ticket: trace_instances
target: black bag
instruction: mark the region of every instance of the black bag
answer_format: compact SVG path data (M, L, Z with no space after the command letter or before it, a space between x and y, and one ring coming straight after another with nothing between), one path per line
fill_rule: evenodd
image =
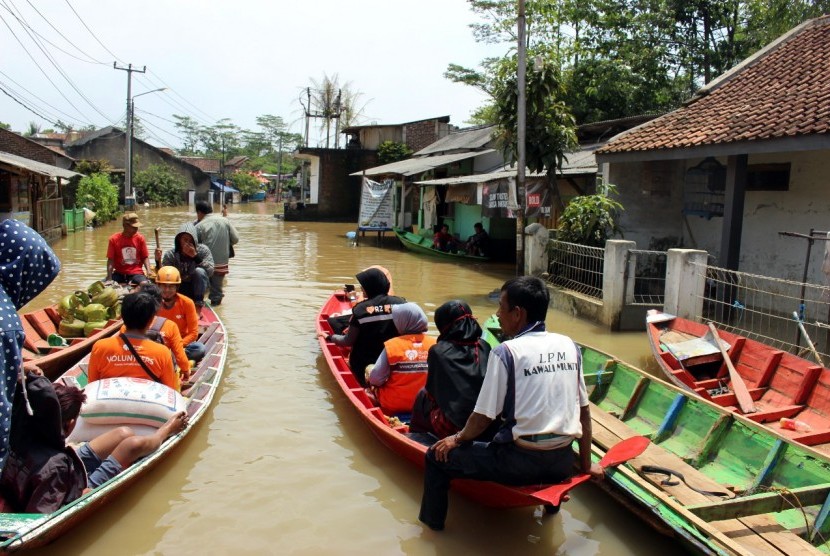
M234 258L235 254L234 248L231 244L229 247L229 258Z

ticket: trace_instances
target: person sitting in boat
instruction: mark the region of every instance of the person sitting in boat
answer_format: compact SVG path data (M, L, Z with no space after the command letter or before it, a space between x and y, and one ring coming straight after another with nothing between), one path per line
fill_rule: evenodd
M147 276L151 275L149 260L149 253L145 238L138 230L141 225L138 215L132 211L122 216L122 232L115 233L109 239L107 251L107 266L106 281L114 280L119 283L127 283L136 284L148 280Z
M178 326L168 318L155 316L145 334L150 339L166 346L171 352L182 382L186 381L190 375L191 365L184 348L183 341ZM161 308L162 300L161 292L158 286L150 282L139 284L138 291L145 293L154 300L157 312ZM126 327L122 326L121 332L126 331Z
M479 222L474 224L474 229L475 233L468 238L465 247L466 254L480 256L486 256L485 254L489 249L489 236L483 227L482 223Z
M559 483L572 475L574 466L573 442L578 439L580 470L598 480L604 476L602 468L591 461L591 421L588 396L583 376L581 350L568 336L546 332L545 320L549 304L547 285L538 277L522 276L510 280L502 286L497 314L503 334L513 338L495 347L490 356L484 380L474 409L461 431L438 441L426 452L424 484L419 520L433 530L443 530L447 512L448 492L452 479L459 478L492 481L510 485ZM472 442L485 432L500 414L503 420L492 442Z
M457 252L457 243L455 238L450 234L448 225L443 224L433 237L433 248L443 252Z
M199 336L198 326L199 312L191 299L179 293L178 290L181 283L181 276L177 268L170 266L165 266L159 269L156 282L161 291L162 299L162 305L157 315L173 321L178 326L188 359L195 361L200 361L206 353L206 347L202 343L197 341Z
M417 304L409 302L392 306L392 320L399 335L386 341L383 349L374 366L367 374L367 381L384 414L391 415L410 412L416 396L427 380L427 356L430 349L435 343L435 337L425 336L428 326L427 316Z
M214 271L214 265L212 253L207 246L199 243L196 227L191 223L185 223L180 228L174 239L174 247L166 251L162 257L162 266L171 266L177 268L181 277L181 282L178 292L192 299L198 312L204 305L204 298L209 286L209 281Z
M368 268L355 276L362 287L365 299L355 305L345 334L336 334L324 336L326 340L340 346L351 347L349 362L350 368L356 380L362 387L366 387L365 374L366 366L375 363L383 349L385 341L398 335L392 320L392 306L406 302L405 298L389 295L390 282L379 268Z
M156 305L152 297L146 293L136 292L125 296L122 301L122 318L127 331L116 336L100 339L93 345L87 370L88 382L115 377L131 377L152 380L160 382L173 389L180 390L180 384L178 376L174 369L170 350L148 338L146 332L156 315Z
M435 310L434 320L440 334L435 345L428 351L428 373L425 388L419 392L412 409L410 432L434 434L439 439L456 433L463 427L473 410L484 378L491 349L490 345L481 338L482 330L467 303L462 300L452 300L443 304Z
M128 426L118 427L76 447L67 445L65 441L74 428L86 397L83 390L59 382L54 384L42 375L30 374L16 393L11 428L11 452L0 476L0 490L6 511L39 514L51 513L81 497L87 489L94 489L117 475L136 461L157 450L167 438L184 430L188 424L188 416L183 410L172 417L153 434L146 436L136 436ZM26 397L32 411L31 416L26 410Z

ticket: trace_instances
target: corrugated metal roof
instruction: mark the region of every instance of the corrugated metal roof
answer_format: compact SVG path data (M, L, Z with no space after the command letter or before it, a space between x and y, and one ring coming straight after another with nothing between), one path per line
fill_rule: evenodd
M488 126L479 128L473 128L466 130L455 130L446 136L438 140L419 151L414 154L418 156L451 151L480 149L489 143L492 139L492 133L496 126Z
M446 155L412 158L356 172L349 174L352 176L359 176L363 175L372 176L387 174L396 174L404 176L409 176L421 173L439 166L493 152L495 152L491 149L481 151L458 153Z
M52 177L57 177L65 179L69 179L75 176L80 176L81 174L55 166L28 159L9 153L0 151L0 162L8 164L15 167L28 170L35 173Z
M567 154L561 170L557 175L574 175L596 173L598 169L594 153L603 143L584 147L578 151ZM419 181L414 182L420 185L454 185L474 183L480 183L517 176L517 169L511 169L473 175L431 180ZM544 177L546 175L530 172L526 172L526 178Z

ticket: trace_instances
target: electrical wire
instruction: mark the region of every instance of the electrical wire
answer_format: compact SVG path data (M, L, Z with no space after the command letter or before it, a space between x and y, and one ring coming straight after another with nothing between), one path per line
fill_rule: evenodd
M122 64L126 64L121 60L101 42L92 30L87 26L85 22L70 3L69 0L65 0L65 2L72 12L74 13L77 18L99 45L117 61L121 62Z
M14 101L22 106L22 107L36 115L44 120L45 120L53 125L58 126L58 123L49 119L28 106L12 95L1 86L0 87L0 91L8 96Z
M9 30L14 38L23 49L38 69L55 89L84 119L84 121L89 122L91 121L63 92L54 82L37 62L22 42L13 31L11 27L2 15L0 15L0 20Z
M78 87L55 60L52 56L34 36L27 28L27 26L21 23L22 27L45 57L67 82L85 102L106 121L113 121L97 107ZM0 0L0 4L2 4L9 10L5 0ZM84 115L87 120L91 119ZM23 46L21 41L17 41ZM12 29L6 24L10 30Z
M79 52L90 59L88 60L84 60L64 51L40 35L39 36L66 54L88 63L104 65L109 65L104 62L96 59L87 53L75 44L68 38L40 11L37 8L30 0L25 0L35 12L62 38Z
M84 122L58 109L24 87L0 70L0 74L9 81L51 109L51 111L39 105L7 83L1 80L0 83L14 96L18 98L41 111L46 113L54 119L58 119L54 113L62 114L67 120L72 120L83 125L87 125Z

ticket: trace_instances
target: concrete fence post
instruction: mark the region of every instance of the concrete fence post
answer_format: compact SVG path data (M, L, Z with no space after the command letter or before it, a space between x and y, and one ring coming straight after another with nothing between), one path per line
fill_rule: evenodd
M536 276L549 272L549 256L548 252L549 238L548 230L542 225L538 223L533 223L524 228L525 240L525 271L527 275Z
M702 250L682 249L670 249L668 252L664 304L664 312L680 317L693 320L702 315L704 293L706 281L705 267L708 259L708 253Z
M608 240L605 244L603 278L603 322L610 326L613 331L618 329L625 301L625 287L626 263L629 250L636 249L636 242L624 240Z

